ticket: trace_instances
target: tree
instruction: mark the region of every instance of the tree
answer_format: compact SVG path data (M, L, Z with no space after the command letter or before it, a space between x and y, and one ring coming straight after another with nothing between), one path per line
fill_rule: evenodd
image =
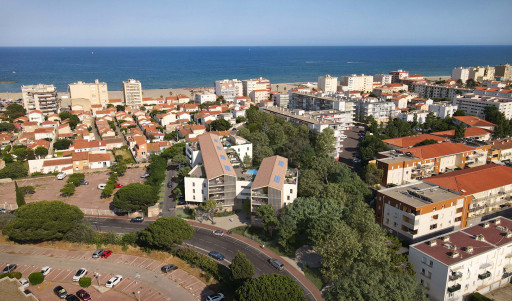
M15 186L16 202L18 206L18 208L26 204L25 201L24 193L22 191L18 186L17 182L15 180Z
M10 178L14 179L19 178L26 177L28 173L28 170L26 166L21 162L14 162L12 163L8 163L4 168L0 170L0 178Z
M485 120L490 122L496 124L493 135L496 138L504 138L512 135L512 127L509 120L506 119L504 113L500 112L498 108L494 106L487 106L484 108Z
M466 126L465 128L464 124L460 124L462 125L456 127L455 131L454 138L457 138L461 139L465 137Z
M139 245L152 249L167 250L171 250L174 245L181 244L184 240L191 239L195 230L185 221L179 218L173 217L163 217L150 224L147 228L139 232L137 239Z
M72 141L65 139L59 139L54 142L54 148L57 150L65 150L69 148L69 147L72 143Z
M15 125L12 123L3 122L1 123L0 124L0 132L9 131L7 132L15 131L16 129Z
M334 145L335 139L333 130L329 128L326 128L318 135L315 144L315 150L318 156L328 155L334 152L335 148Z
M68 197L74 194L76 186L75 185L71 183L66 183L60 191L63 196Z
M380 139L374 135L366 135L361 142L359 148L359 154L360 158L363 162L367 162L374 159L377 155L378 152L386 151L390 148Z
M26 110L21 105L17 104L11 104L7 106L5 113L6 117L7 115L8 117L11 122L15 119L19 117L23 116L26 114Z
M185 166L185 167L180 168L177 174L178 178L181 180L185 177L190 173L191 169L189 166Z
M80 288L81 287L86 288L90 286L92 282L92 279L89 277L82 277L79 281Z
M187 164L189 162L188 158L185 155L179 154L175 156L174 157L172 160L173 163L183 164Z
M127 169L127 167L125 163L118 160L116 164L111 165L109 169L113 172L117 173L120 176L124 175Z
M35 243L50 240L59 240L79 222L83 219L83 213L78 207L58 201L41 201L27 204L16 210L14 214L17 218L11 221L5 228L4 233L12 240L23 243Z
M29 160L34 160L35 158L34 150L30 149L27 149L26 154L26 159Z
M302 289L294 280L287 276L278 274L266 274L254 279L247 280L241 287L236 290L236 300L243 301L297 301L306 300Z
M236 123L239 124L237 123L242 123L247 121L247 118L243 116L240 116L236 118Z
M44 280L45 276L40 272L34 272L29 275L28 279L30 283L30 284L35 285L41 284Z
M256 215L262 219L262 223L267 232L271 237L272 235L272 230L278 225L278 221L276 213L274 209L271 205L261 205L258 209L256 213Z
M26 159L27 155L27 149L25 148L15 148L12 153L16 156L18 161L22 162Z
M439 143L438 142L438 141L434 139L426 139L414 145L414 147L426 145Z
M215 212L217 208L217 201L211 199L207 199L206 201L200 204L200 206L201 210L205 213L206 217L210 220L213 221L213 217Z
M125 106L123 105L118 105L117 104L116 109L118 112L121 111L125 111Z
M243 281L249 279L253 277L255 272L254 267L250 260L248 259L247 258L245 254L239 251L237 251L237 253L230 266L233 278L234 279L238 281Z
M466 114L464 110L460 109L459 109L455 111L453 115L454 116L466 116Z
M72 173L67 180L67 183L69 183L77 187L81 185L81 182L85 180L85 174L81 173Z
M210 130L215 131L226 131L230 129L231 127L231 123L228 121L224 119L219 119L212 121L210 124Z
M251 157L246 153L244 156L243 161L244 167L248 167L251 166Z
M383 174L384 173L382 169L378 169L376 165L377 164L369 164L364 167L364 179L367 184L371 186L373 186L381 183L382 182Z
M145 210L146 208L155 204L158 198L154 190L151 186L145 184L137 183L132 183L125 186L120 189L115 193L113 203L114 207L128 211L138 211Z
M472 80L471 78L467 80L466 83L466 87L471 89L472 88L476 87L478 85L478 81L477 83L473 78Z

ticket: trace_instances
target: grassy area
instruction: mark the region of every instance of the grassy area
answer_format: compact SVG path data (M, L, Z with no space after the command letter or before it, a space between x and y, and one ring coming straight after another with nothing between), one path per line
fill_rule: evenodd
M65 151L56 151L55 154L56 157L62 157L62 156L64 152Z
M189 213L191 212L183 209L176 209L176 217L190 219L194 219L192 215Z
M320 290L321 290L324 285L321 274L320 268L311 268L306 266L308 265L303 265L302 269L306 277Z
M263 238L263 229L259 228L254 228L243 225L230 230L235 233L246 237L262 245L266 245L264 246L280 256L292 258L295 255L292 253L286 253L282 250L278 244L277 239L267 240Z
M134 160L132 155L129 150L125 149L117 149L113 151L115 156L122 156L123 159L126 164L136 163Z

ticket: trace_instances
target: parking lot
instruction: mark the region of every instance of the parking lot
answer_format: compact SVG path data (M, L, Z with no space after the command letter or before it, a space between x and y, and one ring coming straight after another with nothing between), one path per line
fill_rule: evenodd
M89 185L82 185L76 188L75 194L70 197L61 197L60 190L66 183L67 177L63 180L57 180L56 176L29 179L17 180L18 186L35 186L35 193L26 195L25 200L27 203L36 201L49 200L60 200L70 204L78 206L79 208L98 209L109 209L111 199L102 199L100 196L102 191L97 188L98 184L106 183L108 178L108 171L102 171L104 172L85 173L85 180L89 182ZM14 183L8 183L6 184L0 184L0 194L2 197L0 207L10 209L10 204L16 204ZM141 183L145 180L139 177L144 173L144 168L130 168L123 176L119 178L118 183L125 185L137 182Z

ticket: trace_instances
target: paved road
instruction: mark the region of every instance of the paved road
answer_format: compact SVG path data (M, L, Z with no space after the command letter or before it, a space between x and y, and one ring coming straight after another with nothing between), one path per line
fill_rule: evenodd
M221 264L228 266L236 255L237 251L242 251L253 264L255 268L255 276L259 276L265 274L278 273L295 278L285 270L280 272L271 266L267 261L269 257L257 249L242 242L228 235L222 237L214 236L210 230L197 228L193 238L184 243L202 253L206 254L211 251L217 251L224 255L225 259ZM146 227L151 221L146 221L143 223L131 223L125 219L116 219L88 217L88 219L96 230L103 231L112 231L124 233L137 231ZM304 289L307 300L315 300L308 290Z
M171 160L169 160L167 170L165 183L165 189L164 202L162 206L162 216L166 217L167 216L175 216L176 206L176 201L171 193L171 192L177 185L174 180L173 183L172 188L167 187L167 183L171 180L175 178L176 178L177 174L176 167L171 165Z
M124 276L124 278L135 278L136 273L139 273L141 282L144 282L166 296L171 297L175 300L185 301L196 301L198 300L183 288L173 281L167 278L163 274L125 264L108 262L103 260L94 261L81 259L59 258L46 256L0 253L0 262L4 262L17 263L26 265L43 266L50 266L56 269L65 269L76 270L82 267L86 268L90 272L98 272L101 274L119 274Z
M364 129L359 129L356 125L350 130L344 132L347 137L343 142L343 151L340 156L339 161L344 163L352 167L356 167L356 163L352 162L353 158L357 156L357 147L360 141L359 138L359 133L364 133Z

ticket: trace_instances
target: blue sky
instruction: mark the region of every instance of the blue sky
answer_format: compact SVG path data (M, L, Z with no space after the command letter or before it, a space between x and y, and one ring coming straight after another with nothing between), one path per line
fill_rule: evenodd
M242 46L359 45L512 45L512 19L510 15L512 0L443 0L391 0L387 1L361 0L319 0L315 1L291 0L256 1L234 0L166 0L123 1L111 0L43 0L0 0L0 46L229 46L238 45Z

